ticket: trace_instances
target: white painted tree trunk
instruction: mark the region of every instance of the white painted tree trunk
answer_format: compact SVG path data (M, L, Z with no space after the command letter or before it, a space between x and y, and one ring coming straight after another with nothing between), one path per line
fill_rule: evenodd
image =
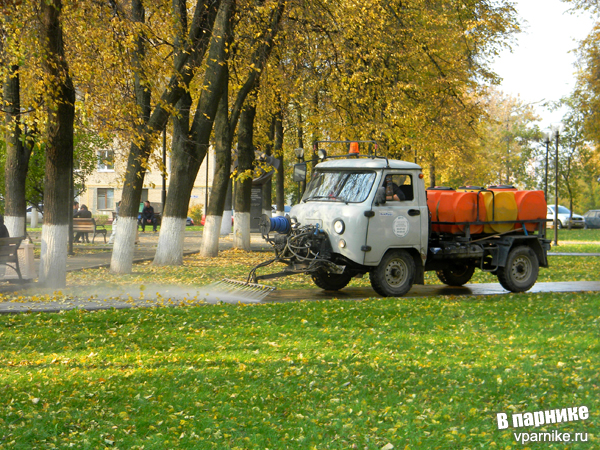
M110 271L117 273L131 273L132 269L134 250L138 224L136 218L128 217L119 217L119 229L115 239L111 260Z
M32 208L31 218L30 223L31 228L37 228L38 224L38 211L34 208Z
M4 218L5 226L7 227L10 237L19 237L24 236L25 222L25 217L5 216Z
M204 227L200 252L200 256L205 257L214 257L218 256L219 244L219 238L220 230L222 230L221 224L223 219L221 216L209 215L206 218Z
M272 209L268 208L270 209L262 209L262 213L263 215L267 215L268 217L272 217Z
M250 225L251 217L249 212L243 213L235 212L234 218L233 241L233 248L249 251L251 250L250 239Z
M283 211L276 211L275 216L278 217L283 217L285 214L285 212Z
M43 225L42 229L41 248L41 254L39 274L39 281L47 287L56 289L66 287L66 270L68 243L68 237L69 227L67 223L63 225Z
M155 265L179 265L183 264L184 236L185 236L186 218L179 218L166 216L162 219L157 250L153 263Z
M220 232L221 236L227 236L231 234L232 226L232 220L233 214L232 210L225 210L222 217L221 224Z

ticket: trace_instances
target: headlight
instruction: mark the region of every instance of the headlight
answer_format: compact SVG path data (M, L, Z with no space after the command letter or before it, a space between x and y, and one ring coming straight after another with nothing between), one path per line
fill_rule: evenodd
M338 234L343 234L345 230L345 226L344 222L340 219L334 221L334 231Z

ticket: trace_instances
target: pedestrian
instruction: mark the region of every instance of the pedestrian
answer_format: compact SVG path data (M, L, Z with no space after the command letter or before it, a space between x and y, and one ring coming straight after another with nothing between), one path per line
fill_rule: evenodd
M0 214L0 238L6 238L10 237L9 232L7 228L4 223L4 218L2 214Z
M155 215L154 210L149 201L145 201L144 204L145 205L142 211L140 220L141 222L142 232L145 232L145 225L151 223L153 227L153 232L157 232L157 219Z
M115 237L116 237L119 214L120 205L121 201L118 201L116 204L114 218L112 224L112 231L111 235L109 239L109 244L114 244Z
M76 201L74 201L73 208L73 217L75 217L79 210L79 203Z
M92 214L88 209L86 205L81 205L81 207L77 213L74 217L77 218L92 218ZM74 242L79 242L80 237L84 243L85 242L90 243L88 233L86 232L77 232L75 236Z

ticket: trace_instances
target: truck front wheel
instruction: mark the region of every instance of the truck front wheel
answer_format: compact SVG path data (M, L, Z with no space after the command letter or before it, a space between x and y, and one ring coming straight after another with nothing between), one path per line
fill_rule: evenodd
M519 246L513 248L508 255L506 266L498 269L497 277L501 285L506 289L512 292L523 292L528 290L534 285L537 280L539 271L539 262L535 253L530 247L524 246Z
M379 265L370 272L370 279L373 289L380 295L386 297L398 297L407 293L411 288L414 281L416 270L415 263L410 254L403 250L394 250L385 255Z
M342 289L348 285L351 280L352 276L345 272L341 274L336 274L330 273L323 271L318 271L310 275L313 281L319 288L325 290L329 290L334 291Z
M460 264L460 263L455 265L451 268L446 268L435 272L442 283L451 286L461 286L467 283L472 277L474 273L475 269L475 265L472 263L468 263Z

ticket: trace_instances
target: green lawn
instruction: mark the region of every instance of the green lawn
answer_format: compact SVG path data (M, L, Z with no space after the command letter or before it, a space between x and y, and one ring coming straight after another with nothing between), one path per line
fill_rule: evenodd
M80 448L163 449L167 448L216 449L380 449L390 443L396 448L526 448L514 441L512 431L590 432L590 442L578 445L554 444L536 448L593 448L598 446L598 412L600 408L600 370L598 330L600 294L535 295L531 294L485 298L440 298L310 302L245 306L221 305L185 308L0 316L0 448ZM497 430L496 413L528 412L584 405L590 409L590 420L533 428Z
M391 449L424 449L527 448L598 448L600 397L600 294L527 294L486 297L449 297L240 305L223 304L188 307L0 316L0 449L70 448L171 449ZM226 251L218 258L187 257L181 267L155 267L149 264L135 265L133 274L115 275L102 268L68 274L69 286L170 284L179 285L207 284L223 277L244 279L250 267L271 254ZM587 405L591 417L585 421L503 430L497 430L496 413L531 412ZM550 269L541 269L539 281L599 280L600 257L552 257ZM523 444L516 442L512 432L556 432L588 432L588 443ZM272 281L281 289L314 287L306 275ZM31 300L34 292L0 296L0 300ZM494 276L477 272L472 282L498 282ZM571 241L590 242L589 234L578 240L574 231L563 230ZM367 277L351 281L353 285L369 285ZM427 283L439 283L434 274L428 274Z

